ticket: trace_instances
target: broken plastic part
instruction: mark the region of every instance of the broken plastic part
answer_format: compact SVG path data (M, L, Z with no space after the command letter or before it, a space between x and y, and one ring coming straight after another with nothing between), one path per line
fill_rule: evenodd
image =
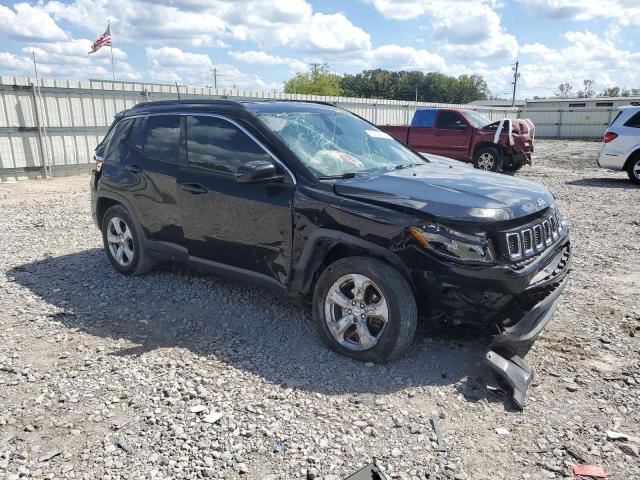
M387 478L373 462L360 470L354 473L344 480L387 480Z
M501 119L494 136L494 143L497 144L499 143L499 138L506 123L506 125L509 141L509 145L513 146L515 142L513 138L512 125L511 119L506 118Z
M432 426L437 439L437 443L436 452L448 452L448 447L441 434L436 417L431 416L431 422Z
M601 466L595 465L582 464L578 465L572 465L574 475L579 476L583 476L599 478L607 478L607 474Z
M526 404L526 392L533 378L533 372L524 361L512 351L506 348L495 348L488 351L485 357L485 364L489 367L497 382L497 385L503 390L510 391L515 404L522 410Z

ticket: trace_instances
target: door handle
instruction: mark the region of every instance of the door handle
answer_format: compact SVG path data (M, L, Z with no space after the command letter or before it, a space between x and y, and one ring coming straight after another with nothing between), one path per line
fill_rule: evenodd
M198 184L186 183L188 184L180 184L180 188L185 191L195 194L203 194L208 192L208 189Z
M125 170L126 170L132 173L140 173L143 171L142 167L139 166L134 164L130 164L125 166Z

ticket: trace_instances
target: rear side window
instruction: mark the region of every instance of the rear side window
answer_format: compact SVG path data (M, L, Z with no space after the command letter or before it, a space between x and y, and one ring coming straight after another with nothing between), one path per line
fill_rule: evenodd
M640 112L638 112L632 116L623 126L635 128L640 128Z
M413 118L411 126L416 127L429 128L434 126L435 119L436 117L437 109L422 109L416 111Z
M147 117L147 126L142 149L145 154L155 157L159 160L171 163L178 163L179 140L180 134L180 116L174 115L160 115Z
M466 128L466 124L462 118L461 115L456 112L448 111L440 111L437 121L437 128L442 129L458 130L462 130Z
M228 121L217 117L189 116L187 120L187 128L186 132L188 164L191 167L226 173L234 173L239 166L251 161L260 160L270 160L269 154L249 136L235 125Z
M131 120L120 120L111 130L103 142L96 151L96 155L104 157L104 161L109 162L110 158L110 154L114 149L123 139L132 123Z

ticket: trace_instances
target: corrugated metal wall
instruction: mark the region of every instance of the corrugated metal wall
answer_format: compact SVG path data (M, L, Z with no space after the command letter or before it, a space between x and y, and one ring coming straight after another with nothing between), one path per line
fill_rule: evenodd
M544 109L526 108L521 110L519 114L520 118L530 118L536 126L536 136L547 138L569 138L592 139L601 139L607 127L613 119L617 112L617 108L605 107L598 108Z
M5 174L50 166L53 170L73 168L91 163L93 150L104 134L115 113L144 101L178 98L176 85L91 81L41 80L38 94L34 86L35 78L0 77L0 173ZM310 100L332 102L380 125L408 125L417 108L432 106L440 107L469 108L463 105L338 97L331 97L180 86L181 98L278 99ZM533 119L538 128L536 135L540 137L558 137L594 138L601 137L612 114L611 109L561 111L545 109L519 111L515 108L473 107L493 120L517 116Z

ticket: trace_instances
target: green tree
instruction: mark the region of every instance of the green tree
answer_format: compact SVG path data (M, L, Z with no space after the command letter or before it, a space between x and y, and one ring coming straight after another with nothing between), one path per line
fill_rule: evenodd
M286 82L284 88L285 93L308 94L330 96L342 96L341 77L337 74L331 72L328 64L321 64L313 63L307 72L298 73Z
M616 86L612 87L605 88L605 89L602 94L602 96L609 97L616 97L620 96L621 91L620 87Z
M404 71L395 72L382 69L372 69L356 74L347 74L343 76L341 83L344 95L355 97L377 98L412 101L416 100L434 102L467 103L475 100L486 99L489 93L487 85L483 78L478 75L462 75L456 78L436 72Z
M567 98L571 96L572 86L570 83L566 82L559 84L556 91L555 92L555 96L561 98Z

